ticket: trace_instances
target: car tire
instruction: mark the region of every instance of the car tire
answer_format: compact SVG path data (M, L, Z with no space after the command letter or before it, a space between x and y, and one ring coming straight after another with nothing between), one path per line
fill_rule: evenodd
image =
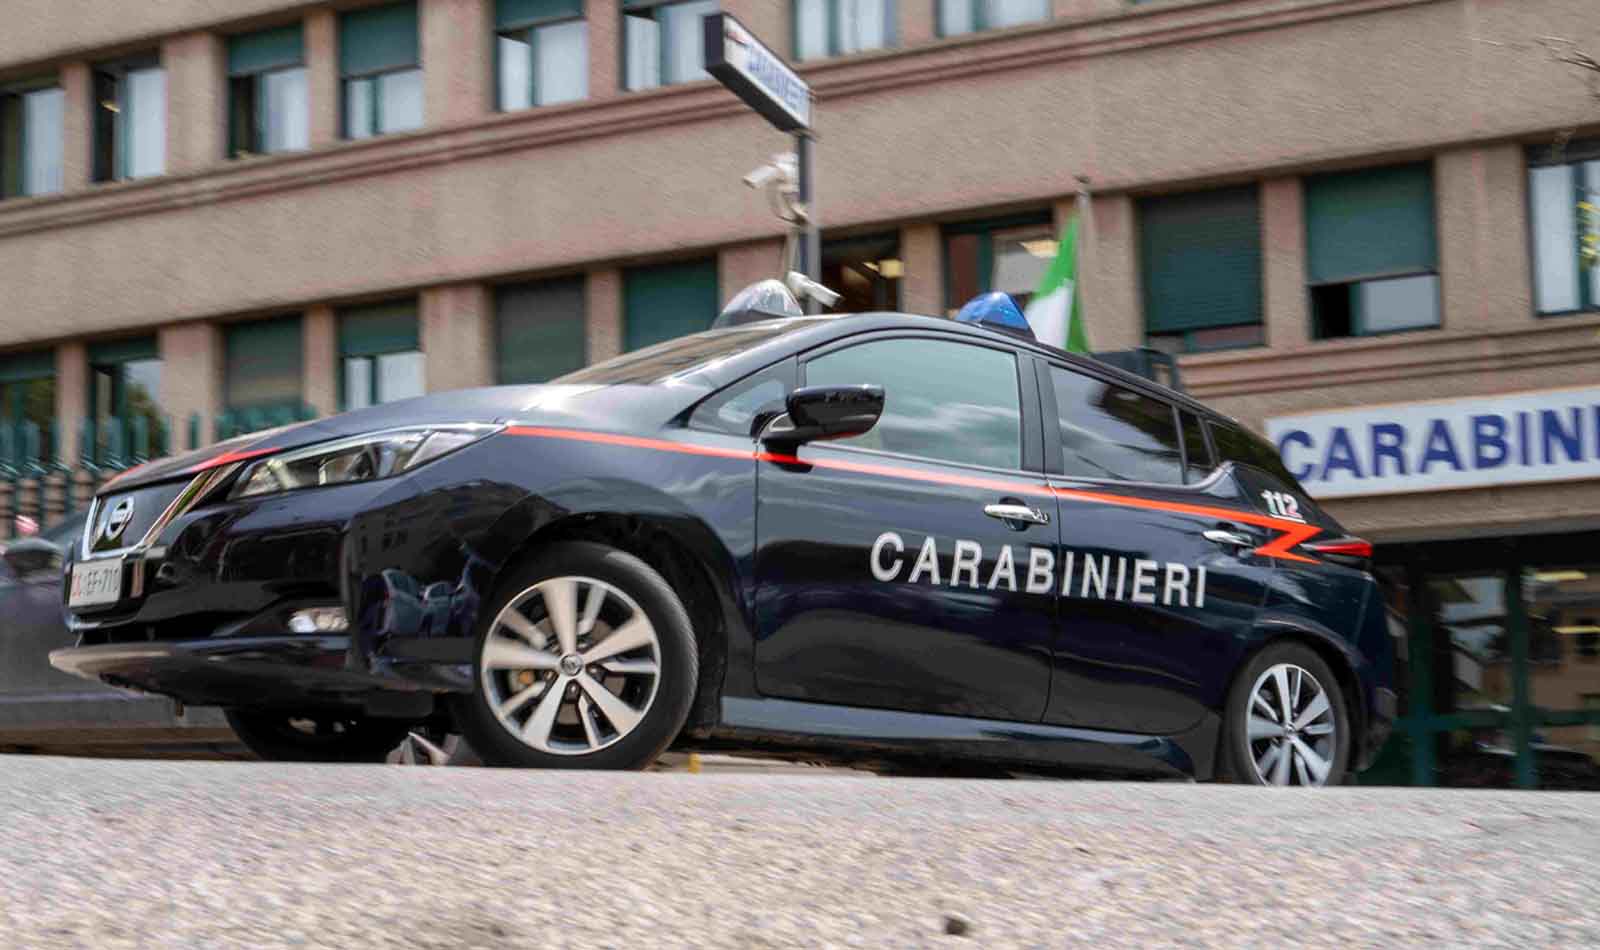
M464 736L486 765L510 767L633 770L647 768L677 736L687 718L699 680L696 638L682 602L664 578L642 560L621 550L590 542L566 542L546 548L508 571L481 616L473 654L474 692L458 698L457 720Z
M265 709L230 709L225 711L226 719L243 745L262 760L277 762L342 762L381 763L407 736L412 724L405 720L380 719L344 712L316 712L304 713Z
M1331 668L1314 650L1295 642L1269 645L1254 656L1236 676L1228 695L1218 773L1220 779L1241 784L1268 785L1339 785L1345 781L1351 756L1352 733L1346 699ZM1283 713L1285 695L1292 714ZM1290 728L1281 725L1288 718Z

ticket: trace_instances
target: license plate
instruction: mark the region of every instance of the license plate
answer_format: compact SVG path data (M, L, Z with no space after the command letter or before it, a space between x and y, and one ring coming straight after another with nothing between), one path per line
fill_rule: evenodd
M78 563L73 565L68 607L77 608L115 604L121 597L122 579L122 560L116 559L104 561Z

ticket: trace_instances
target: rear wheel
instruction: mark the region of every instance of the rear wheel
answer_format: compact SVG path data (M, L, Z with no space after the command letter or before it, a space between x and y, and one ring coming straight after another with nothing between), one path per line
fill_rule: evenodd
M665 580L644 562L621 550L586 542L568 542L544 550L509 574L486 611L475 649L476 689L461 700L459 720L464 735L486 764L524 767L638 769L647 766L671 743L686 720L699 676L695 640L684 606Z
M377 719L346 712L288 712L276 710L229 709L225 712L226 718L241 742L262 760L290 762L380 762L406 738L412 724L404 720Z
M1332 670L1317 653L1299 644L1271 644L1252 659L1238 675L1229 693L1221 771L1226 779L1245 784L1288 786L1317 786L1342 784L1346 777L1351 749L1350 718L1344 695Z

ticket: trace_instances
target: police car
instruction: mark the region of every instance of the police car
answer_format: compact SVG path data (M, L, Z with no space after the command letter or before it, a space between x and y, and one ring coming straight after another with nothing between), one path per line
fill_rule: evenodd
M444 393L246 437L127 473L96 497L70 576L68 614L78 645L51 654L56 667L193 704L222 706L244 742L269 759L379 758L416 724L448 716L487 763L531 767L640 769L673 744L857 763L969 763L1309 786L1339 782L1372 759L1395 716L1391 647L1367 543L1351 537L1305 496L1264 440L1173 390L1035 342L1009 303L966 322L894 313L809 317L762 289L737 301L713 329L609 360L548 384Z

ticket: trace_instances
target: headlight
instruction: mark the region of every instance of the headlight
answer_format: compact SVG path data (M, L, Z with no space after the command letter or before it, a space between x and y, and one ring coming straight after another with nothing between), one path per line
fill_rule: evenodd
M500 431L501 426L473 424L453 424L388 430L314 445L269 456L251 464L240 476L229 496L235 499L312 487L375 480L400 474Z

